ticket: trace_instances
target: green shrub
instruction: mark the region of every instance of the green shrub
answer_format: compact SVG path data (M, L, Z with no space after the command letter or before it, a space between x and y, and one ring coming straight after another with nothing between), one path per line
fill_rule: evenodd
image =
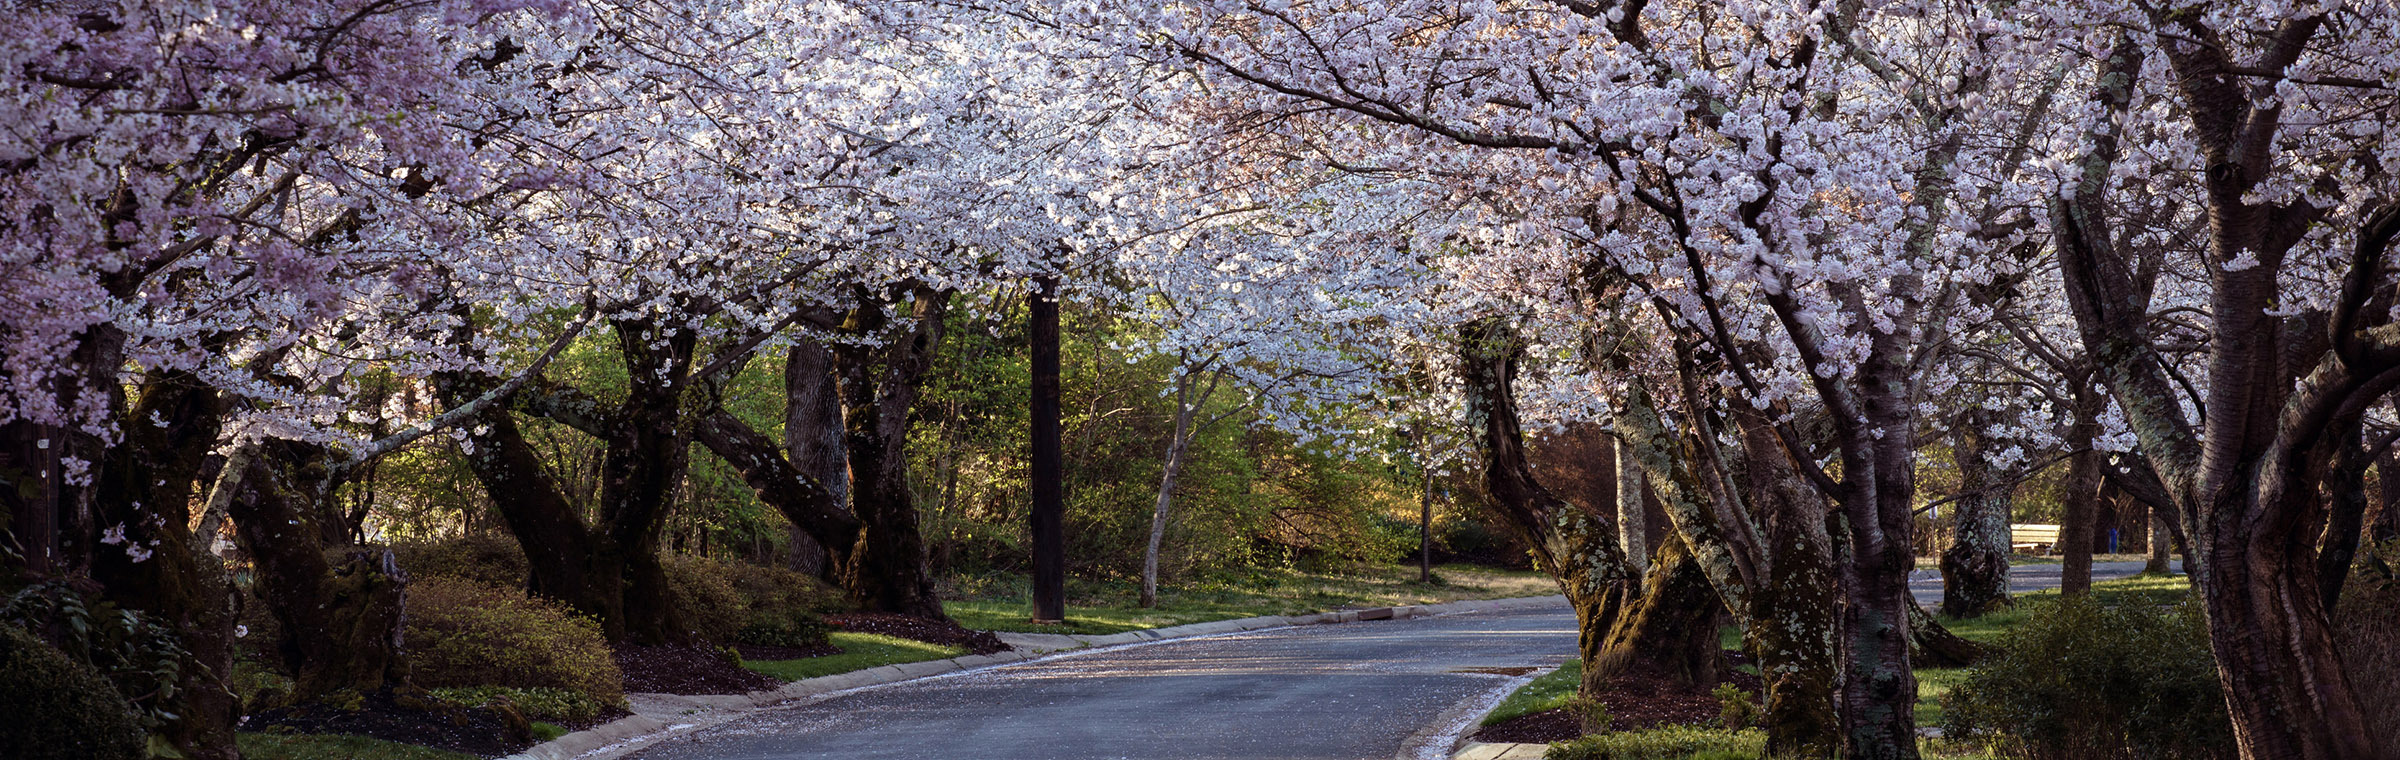
M706 642L731 642L748 621L748 604L727 576L726 563L668 552L659 557L673 597L672 602L685 627Z
M510 589L439 575L416 579L411 583L405 634L416 683L428 687L496 686L565 689L605 706L623 706L622 676L597 625L560 605Z
M441 687L427 690L437 699L462 707L477 707L504 701L529 720L580 723L594 720L610 707L581 692L567 689L535 687L474 686L470 687Z
M1763 755L1766 737L1763 731L1717 729L1686 726L1661 726L1656 728L1591 735L1553 745L1544 756L1546 760L1753 760Z
M709 641L800 647L824 644L827 628L819 614L844 609L841 594L817 578L786 569L741 562L723 562L703 557L669 554L661 558L676 599L677 611L689 627Z
M0 610L0 624L13 624L56 646L68 659L93 668L121 695L136 695L130 701L137 725L152 732L178 719L168 708L189 657L175 633L140 612L121 609L106 601L90 602L64 582L53 581L28 586L12 596Z
M133 707L93 668L75 660L14 625L0 624L0 717L0 756L18 760L134 760L145 756L145 733L136 723Z
M508 588L526 588L529 575L529 566L520 546L514 538L503 534L475 534L432 541L398 543L391 546L399 565L414 578L437 576L477 581L486 585Z
M1720 702L1720 713L1719 722L1723 727L1737 730L1751 727L1764 714L1761 706L1752 700L1749 692L1735 685L1729 683L1717 685L1711 693Z
M2148 604L2105 605L2077 596L2038 607L2026 622L2000 639L2000 651L1972 669L1944 701L1945 736L1980 744L1997 757L2037 760L2201 758L2231 755L2232 736L2205 627L2196 604L2163 610Z

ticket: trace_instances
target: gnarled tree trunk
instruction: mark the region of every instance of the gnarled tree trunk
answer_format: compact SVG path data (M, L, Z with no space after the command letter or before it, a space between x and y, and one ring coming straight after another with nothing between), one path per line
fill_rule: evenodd
M889 304L868 302L852 312L845 330L882 339L879 346L844 345L834 351L843 404L854 513L863 525L842 578L851 602L863 609L947 620L935 591L919 527L918 513L906 480L909 415L944 330L950 293L919 287L907 299ZM890 311L907 310L903 324L892 325Z
M2010 528L2014 484L1988 460L1984 415L1972 412L1960 422L1954 445L1954 459L1961 474L1961 493L1955 503L1956 527L1953 543L1940 557L1943 582L1942 615L1970 619L2009 605Z

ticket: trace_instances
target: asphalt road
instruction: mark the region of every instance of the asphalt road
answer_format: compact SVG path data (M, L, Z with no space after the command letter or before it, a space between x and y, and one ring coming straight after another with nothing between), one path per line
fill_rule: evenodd
M1453 705L1505 685L1509 676L1464 672L1468 668L1549 667L1574 654L1576 643L1573 614L1561 607L1279 629L1081 654L871 689L797 707L768 711L663 742L633 757L645 760L782 760L794 758L1040 760L1157 758L1161 760L1386 759Z
M2012 565L2009 574L2011 593L2021 593L2059 587L2062 583L2062 564ZM1912 572L1910 582L1911 591L1920 603L1931 609L1940 604L1943 589L1940 571L1936 569L1921 569ZM2138 574L2145 563L2134 561L2118 562L2094 562L2092 572L2093 581L2099 581L2127 577ZM2171 566L2174 572L2181 572L2181 561L2174 561Z

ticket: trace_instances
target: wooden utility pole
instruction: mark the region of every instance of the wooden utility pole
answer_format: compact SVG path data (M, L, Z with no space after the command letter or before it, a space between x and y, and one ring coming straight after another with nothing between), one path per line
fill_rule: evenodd
M1056 276L1035 277L1036 286L1030 296L1031 384L1031 491L1030 529L1033 548L1033 621L1038 622L1064 622L1063 474L1060 423L1060 334Z
M1423 442L1430 437L1420 433L1419 460L1422 480L1420 511L1420 583L1431 583L1431 527L1434 481L1429 452L1430 447Z

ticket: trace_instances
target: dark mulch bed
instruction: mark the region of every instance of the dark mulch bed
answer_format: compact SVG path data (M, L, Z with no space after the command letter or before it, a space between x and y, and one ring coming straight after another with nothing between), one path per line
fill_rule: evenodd
M800 647L738 643L733 646L746 661L804 659L842 653L842 649L829 643Z
M245 731L286 731L299 734L351 734L490 757L513 753L535 744L521 717L516 722L494 709L453 707L422 697L395 696L389 689L364 696L355 710L317 703L271 709L250 715L242 727Z
M963 647L973 654L991 654L1011 649L991 632L966 629L949 620L933 620L891 613L847 613L825 616L827 623L839 630L879 634L943 645Z
M1606 705L1610 720L1609 730L1620 731L1667 725L1706 725L1718 719L1723 709L1717 698L1707 691L1678 686L1660 680L1635 677L1615 680L1596 698ZM1551 710L1522 716L1483 728L1471 737L1478 741L1500 743L1546 743L1573 739L1583 734L1578 718L1566 710ZM1754 701L1763 685L1758 676L1733 670L1733 666L1748 659L1731 657L1720 677L1720 683L1730 683L1752 693Z
M689 695L737 694L779 687L782 681L743 668L721 650L703 645L634 646L628 645L615 649L614 659L622 671L624 691Z

